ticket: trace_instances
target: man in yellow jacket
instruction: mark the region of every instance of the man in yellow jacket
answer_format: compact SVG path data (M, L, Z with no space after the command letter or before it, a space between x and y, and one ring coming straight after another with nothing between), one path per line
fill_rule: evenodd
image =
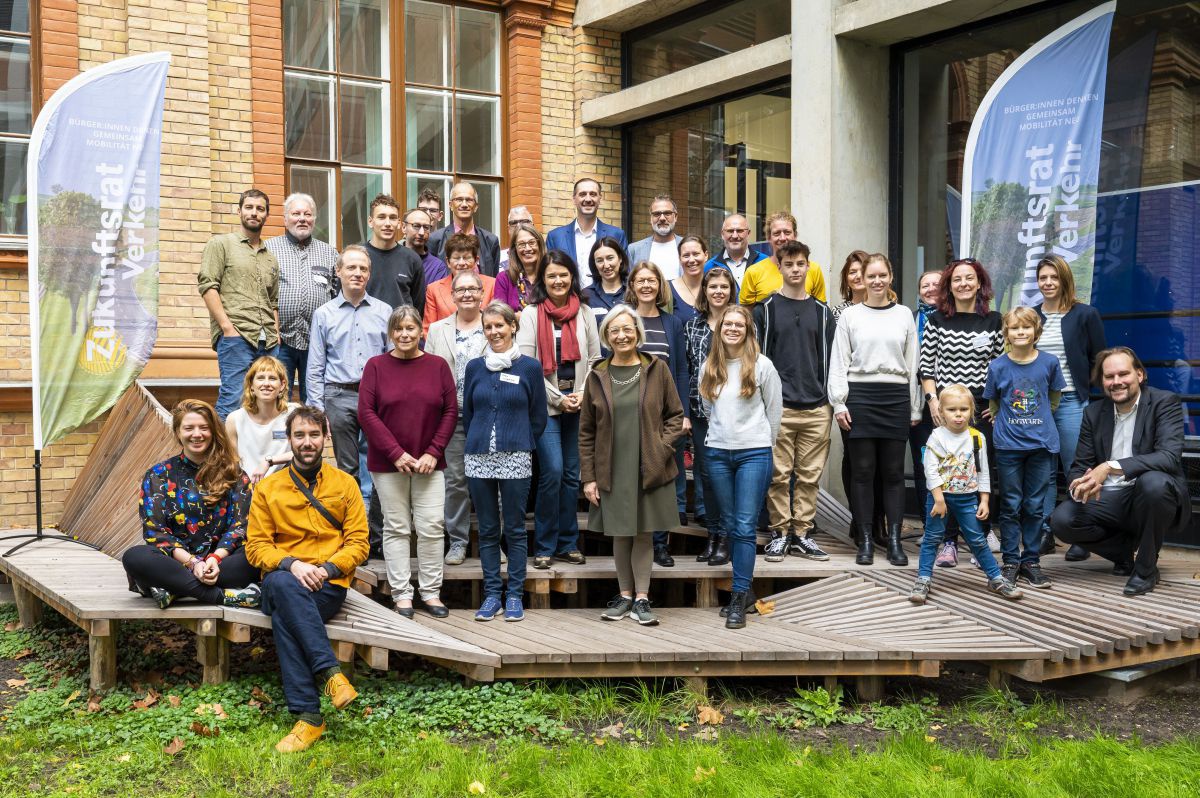
M748 267L740 285L739 304L754 305L762 302L782 286L783 279L778 266L778 250L785 242L797 240L797 225L795 217L784 210L772 214L766 219L765 230L772 247L773 257L759 261ZM822 269L817 262L809 260L809 267L805 284L806 294L826 303L826 288Z
M325 630L325 622L340 610L356 567L368 558L367 518L356 479L321 460L329 428L324 412L305 405L291 412L285 427L292 452L291 465L257 483L252 500L245 547L248 562L262 571L262 610L271 617L287 705L298 720L291 731L275 747L284 754L308 748L325 731L317 685L321 683L335 708L342 709L358 695L340 668Z

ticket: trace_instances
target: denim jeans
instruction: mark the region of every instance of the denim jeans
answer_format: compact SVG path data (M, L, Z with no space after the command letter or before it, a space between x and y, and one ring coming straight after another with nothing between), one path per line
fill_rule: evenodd
M268 348L260 344L251 344L239 335L219 337L216 349L220 380L216 411L222 421L241 405L245 375L253 361L262 356L277 356L278 347Z
M918 577L932 578L934 563L945 536L947 521L952 517L957 520L961 533L989 580L1000 576L1000 569L986 541L986 533L975 514L978 508L978 493L955 494L943 493L947 514L939 517L931 516L934 500L932 494L927 495L925 514L924 535L921 541Z
M696 416L692 420L692 433L694 445L693 480L695 484L697 512L703 512L708 531L715 534L722 534L724 529L720 509L712 483L708 465L706 440L708 429L708 419Z
M579 416L576 412L549 416L545 430L537 441L536 449L539 469L537 501L535 511L535 556L549 556L570 552L578 548L578 532L577 509L580 486L580 465L578 445Z
M1084 411L1088 404L1087 396L1074 391L1062 393L1057 410L1052 414L1059 434L1060 444L1059 462L1064 475L1069 474L1074 460ZM1045 498L1043 508L1044 523L1048 526L1050 517L1054 511L1057 501L1056 475L1058 469L1052 466L1050 482Z
M294 713L320 713L320 692L315 682L315 675L338 664L326 633L325 622L338 612L345 600L346 588L326 582L318 592L309 591L289 571L278 570L268 573L262 582L262 611L271 618L285 697L289 710Z
M723 525L729 537L732 563L734 592L747 592L750 588L754 568L756 544L756 523L763 505L773 470L772 448L762 448L733 450L708 447L705 453L714 494L723 516Z
M1045 495L1052 477L1056 456L1044 448L1025 450L996 450L996 471L1000 479L999 500L999 520L1003 563L1008 564L1039 563L1039 538L1041 533Z
M297 401L294 387L298 387L298 401L302 404L307 404L307 388L305 379L306 375L308 356L308 350L295 348L281 342L279 346L277 357L284 366L287 374L288 388L288 401Z
M527 536L524 510L530 484L530 479L489 479L468 477L467 484L477 517L479 546L485 597L501 598L503 583L500 573L500 545L502 532L508 543L508 596L523 598L528 555Z

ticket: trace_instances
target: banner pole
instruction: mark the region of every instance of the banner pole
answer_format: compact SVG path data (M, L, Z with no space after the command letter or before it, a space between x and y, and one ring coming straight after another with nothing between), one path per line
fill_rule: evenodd
M35 531L37 536L36 540L41 540L43 536L42 475L41 449L35 449L34 456L35 496L35 512L36 522Z

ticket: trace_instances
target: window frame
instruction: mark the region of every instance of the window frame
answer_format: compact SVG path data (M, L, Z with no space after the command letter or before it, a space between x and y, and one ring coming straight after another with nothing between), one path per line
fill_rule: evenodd
M32 131L42 107L42 84L40 42L40 3L36 0L28 0L28 33L6 30L0 31L1 36L26 39L29 43L31 130L29 135L4 133L0 134L0 141L25 141L27 145L25 166L27 170L28 156L31 149ZM0 234L0 260L7 261L12 260L27 263L20 253L28 253L28 232L24 234ZM0 262L0 268L4 267L5 263Z

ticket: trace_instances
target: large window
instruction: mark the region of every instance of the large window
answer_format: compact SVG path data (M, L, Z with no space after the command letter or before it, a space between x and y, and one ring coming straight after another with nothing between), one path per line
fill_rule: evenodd
M26 179L26 165L33 120L30 25L28 0L0 2L0 127L0 248L25 247L27 194Z
M321 207L317 235L341 246L366 239L369 201L380 192L392 193L404 204L413 206L421 189L432 186L445 200L455 179L469 179L480 193L479 222L488 229L497 229L501 206L502 149L500 78L501 52L499 14L467 7L412 0L283 0L285 83L285 132L289 190L311 193Z
M737 212L748 216L753 239L759 235L766 215L790 207L790 86L786 84L756 93L718 101L689 110L633 125L626 130L631 201L626 209L631 242L650 234L648 209L654 195L668 192L680 207L677 232L704 236L715 255L724 249L719 235L724 216Z

